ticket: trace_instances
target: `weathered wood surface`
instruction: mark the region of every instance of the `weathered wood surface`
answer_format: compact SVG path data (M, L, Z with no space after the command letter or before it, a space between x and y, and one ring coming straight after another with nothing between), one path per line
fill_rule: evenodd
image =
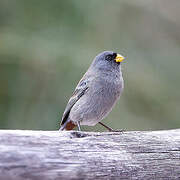
M20 180L25 179L32 180L56 180L71 179L75 180L84 179L136 179L140 180L163 179L180 179L180 129L176 130L140 132L108 133L79 132L73 131L68 132L48 131L34 131L12 130L0 130L0 180Z

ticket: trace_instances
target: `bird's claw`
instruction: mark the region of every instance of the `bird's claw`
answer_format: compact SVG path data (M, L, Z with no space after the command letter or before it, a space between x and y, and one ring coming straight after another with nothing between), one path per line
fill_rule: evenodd
M109 132L125 132L125 129L119 129L115 130L113 129L109 129Z

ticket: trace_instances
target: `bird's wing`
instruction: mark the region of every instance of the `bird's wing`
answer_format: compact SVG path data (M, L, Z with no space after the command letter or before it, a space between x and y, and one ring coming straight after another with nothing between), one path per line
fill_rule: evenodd
M68 103L63 114L61 124L62 126L65 123L68 118L69 114L71 109L78 100L82 97L89 87L88 88L89 83L89 79L88 78L84 78L81 80L80 81L77 86L73 93L73 94Z

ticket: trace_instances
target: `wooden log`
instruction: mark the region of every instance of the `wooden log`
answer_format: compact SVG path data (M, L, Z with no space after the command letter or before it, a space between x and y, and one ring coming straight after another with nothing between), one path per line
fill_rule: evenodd
M163 179L180 179L180 129L175 130L139 132L125 132L121 133L115 132L105 132L101 133L93 132L63 131L64 132L54 131L37 131L15 130L0 130L0 180L22 180L26 179L31 180L56 180L71 179L75 180L84 179L136 179L140 180Z

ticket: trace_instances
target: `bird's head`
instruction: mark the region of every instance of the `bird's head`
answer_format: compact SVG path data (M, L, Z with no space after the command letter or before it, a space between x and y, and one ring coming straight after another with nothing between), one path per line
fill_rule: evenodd
M96 56L91 66L92 67L96 69L96 68L101 69L108 70L112 70L116 69L118 70L120 69L120 65L121 63L124 59L124 57L123 56L112 51L105 51L101 53Z

